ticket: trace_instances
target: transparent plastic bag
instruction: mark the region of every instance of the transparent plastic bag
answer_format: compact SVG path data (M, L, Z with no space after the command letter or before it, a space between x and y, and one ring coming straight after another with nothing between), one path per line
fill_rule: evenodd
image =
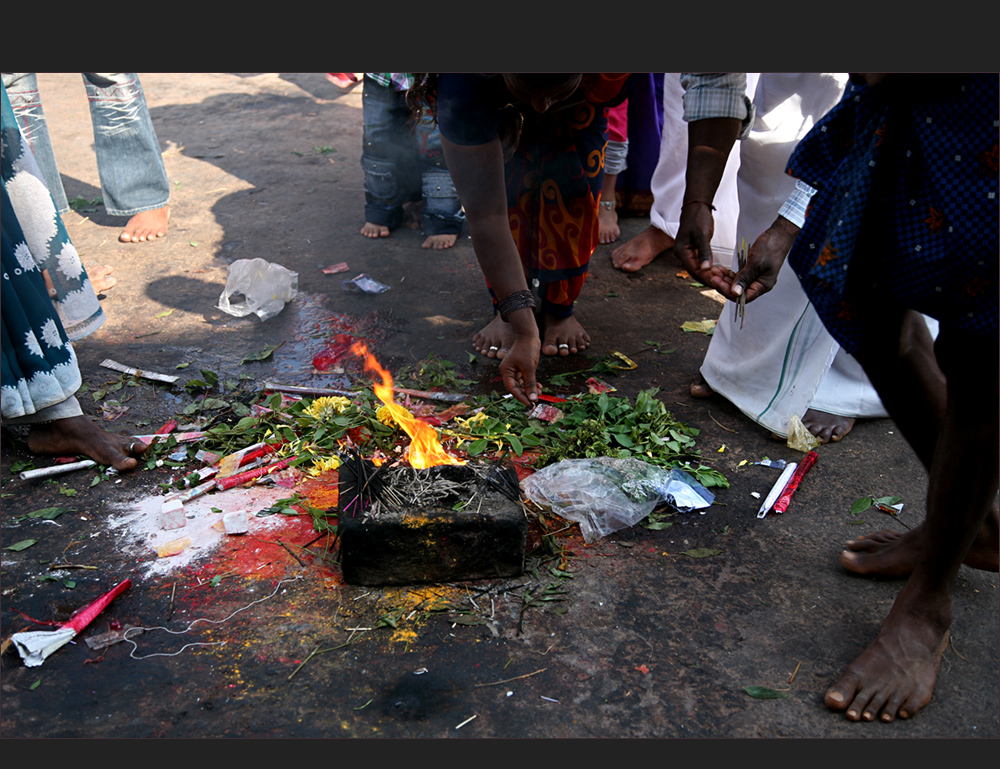
M236 260L230 265L226 286L220 297L218 308L227 313L240 318L255 312L263 322L281 312L286 303L294 298L297 291L298 273L260 258ZM235 303L230 300L237 295L242 295L244 301Z
M599 458L569 459L545 467L521 482L522 489L528 499L562 517L579 523L585 541L589 544L613 532L635 525L662 503L666 502L681 512L707 508L713 503L715 496L683 470L659 467L634 459Z

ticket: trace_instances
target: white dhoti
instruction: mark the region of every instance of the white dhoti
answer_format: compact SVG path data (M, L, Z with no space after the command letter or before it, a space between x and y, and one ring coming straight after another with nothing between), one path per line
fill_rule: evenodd
M756 422L785 437L788 433L790 416L802 417L809 408L848 417L887 417L879 397L857 361L841 349L828 333L805 295L793 270L785 263L772 290L748 306L742 325L734 321L734 307L728 303L723 309L700 371L706 382ZM716 261L722 261L722 248L733 254L733 269L737 269L735 247L743 238L749 245L772 224L796 183L784 170L794 148L819 118L839 101L848 80L845 74L800 73L767 73L748 76L748 87L757 111L750 135L736 144L739 155L735 189L739 202L735 232L727 244L731 183L725 174L715 204L717 209L716 228L712 243ZM678 217L683 200L687 145L684 141L685 164L673 165L677 158L662 157L654 178L654 225L667 230L666 213ZM665 78L665 116L681 114L680 96L666 88L668 83L681 88L676 77ZM676 234L676 218L668 232ZM662 173L663 185L655 186ZM929 322L933 334L937 325ZM674 181L665 183L671 173Z

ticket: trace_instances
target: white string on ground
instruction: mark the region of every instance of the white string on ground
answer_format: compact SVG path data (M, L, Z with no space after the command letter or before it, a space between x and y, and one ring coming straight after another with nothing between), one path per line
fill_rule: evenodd
M138 648L138 644L127 637L132 630L136 630L141 633L156 630L162 630L173 635L181 635L190 631L196 623L202 622L214 624L221 624L228 621L237 614L269 599L278 593L284 583L304 579L301 575L287 579L279 580L273 592L269 595L256 600L234 611L225 618L218 620L203 618L196 618L184 630L176 631L162 626L152 627L142 627L134 626L129 628L122 636L122 641L131 644L132 648L129 654L130 658L137 660L142 660L154 657L170 657L177 656L187 649L196 646L207 646L224 645L227 641L207 642L194 642L185 645L175 652L154 653L136 657L135 653Z

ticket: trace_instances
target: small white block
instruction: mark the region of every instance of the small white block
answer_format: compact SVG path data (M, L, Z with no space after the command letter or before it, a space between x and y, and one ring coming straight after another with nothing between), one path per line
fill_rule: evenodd
M223 521L226 533L230 535L237 534L243 534L247 532L249 527L247 515L245 511L236 511L223 514Z
M184 512L183 502L179 499L171 499L163 502L160 517L160 521L162 529L177 529L185 526L186 522Z

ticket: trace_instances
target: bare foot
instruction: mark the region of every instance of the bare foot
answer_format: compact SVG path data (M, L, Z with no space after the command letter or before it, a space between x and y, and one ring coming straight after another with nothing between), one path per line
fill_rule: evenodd
M923 524L909 531L883 530L847 542L845 550L840 553L840 563L848 570L858 574L868 574L889 577L904 577L912 573L920 557L923 543ZM997 573L1000 569L1000 518L995 504L979 530L976 539L962 563L971 568Z
M440 234L428 236L422 245L422 248L429 248L439 250L450 248L457 242L457 234Z
M604 244L611 243L616 241L620 234L620 229L618 223L618 216L616 211L613 207L609 208L601 206L598 213L599 233L599 243Z
M703 399L711 397L714 393L714 391L707 382L699 371L690 386L689 391L691 396L696 398Z
M491 322L474 336L473 343L475 350L489 358L503 359L509 350L514 338L513 328L510 323L503 321L498 313Z
M138 464L136 457L141 456L148 448L147 444L137 438L113 434L100 428L85 415L80 415L42 424L31 425L28 437L28 448L35 453L62 456L85 455L102 465L109 465L118 470L134 470Z
M112 268L110 265L103 265L88 271L88 276L95 293L99 295L115 286L117 282L116 278L111 276Z
M374 224L366 221L360 233L365 236L371 238L388 237L390 233L389 227L382 225Z
M851 431L855 423L855 419L812 409L808 409L802 419L804 426L823 444L830 442L838 442Z
M636 236L617 248L612 253L612 263L615 268L630 272L635 272L640 270L662 253L672 248L674 244L674 238L651 224Z
M909 718L930 702L942 655L947 644L950 609L948 605L931 605L908 583L897 598L875 641L848 667L840 678L825 694L825 703L833 710L844 711L847 718L854 721L873 721L877 717L884 722L892 722L896 717Z
M574 354L587 348L591 341L589 335L575 317L557 318L547 313L543 313L542 320L542 341L541 354L549 356L559 355L564 356Z
M167 231L169 216L169 206L138 213L129 220L119 237L120 242L144 242L165 236Z

